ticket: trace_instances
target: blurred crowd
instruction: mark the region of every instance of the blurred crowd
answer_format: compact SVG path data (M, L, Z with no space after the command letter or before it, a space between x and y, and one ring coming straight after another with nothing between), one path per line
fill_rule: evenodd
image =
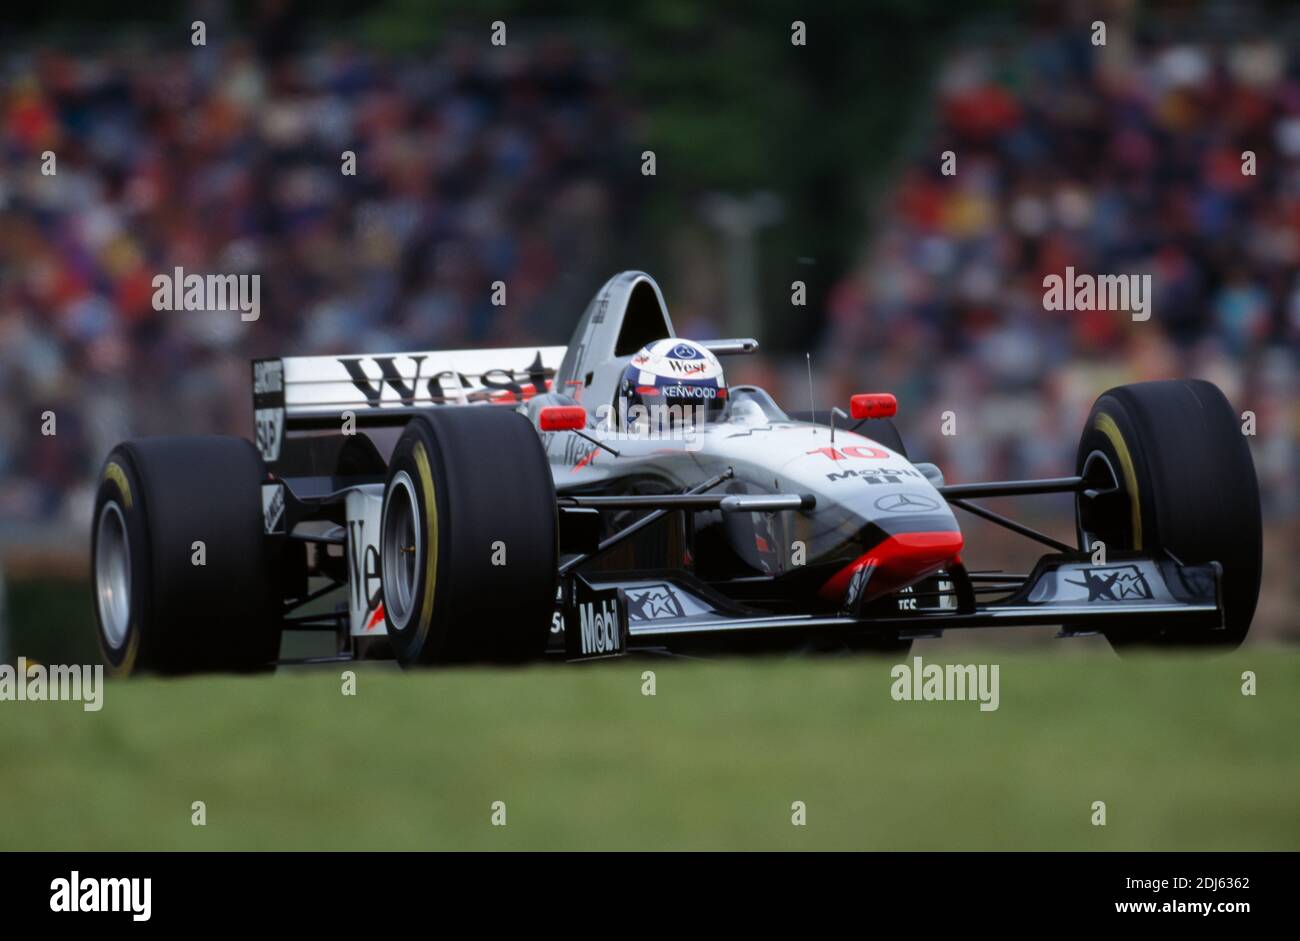
M0 57L0 428L0 520L49 520L77 512L108 448L128 434L218 432L249 435L250 358L257 355L382 351L527 343L584 304L590 283L606 276L605 252L615 236L613 208L627 210L626 181L638 166L625 145L630 116L611 92L611 62L557 39L485 53L484 44L456 45L419 59L373 58L343 44L273 55L256 45L219 43L214 32L210 45L164 52L155 43L86 55L45 50ZM244 324L236 314L155 311L151 280L180 266L188 273L260 273L262 318ZM508 285L505 307L490 303L495 280Z
M1118 383L1183 376L1208 378L1220 385L1239 410L1255 412L1253 451L1268 510L1294 515L1300 474L1297 354L1300 349L1300 60L1280 42L1266 40L1212 45L1136 44L1113 29L1105 46L1094 46L1086 27L953 55L938 78L932 124L884 192L863 261L831 293L823 363L835 363L842 401L855 383L899 391L901 423L915 450L944 466L951 481L1070 472L1079 431L1095 395ZM1044 277L1067 269L1090 274L1152 274L1151 320L1135 323L1126 312L1045 310ZM954 420L956 435L943 435L944 412Z
M47 50L0 59L0 521L68 519L85 500L98 464L116 441L133 433L248 432L249 357L561 342L594 287L611 273L612 246L638 228L634 116L618 93L610 57L555 39L495 52L456 43L419 59L377 58L340 43L282 55L232 42L162 53L155 44L79 56ZM1297 350L1300 346L1300 61L1278 42L1134 45L1114 30L1103 48L1059 30L952 55L940 73L928 127L882 185L860 261L820 304L822 397L883 388L898 393L905 438L915 456L940 462L951 480L1067 473L1085 412L1098 393L1116 383L1183 375L1210 378L1256 418L1255 457L1270 512L1297 512ZM261 273L261 319L153 310L151 278L179 266L197 273ZM1046 311L1042 279L1069 266L1084 274L1152 274L1152 319L1137 323L1121 312ZM803 407L807 377L773 359L769 376L794 407ZM507 306L492 306L490 284L507 284ZM684 323L708 323L707 312L681 310ZM44 412L53 412L58 434L41 435Z

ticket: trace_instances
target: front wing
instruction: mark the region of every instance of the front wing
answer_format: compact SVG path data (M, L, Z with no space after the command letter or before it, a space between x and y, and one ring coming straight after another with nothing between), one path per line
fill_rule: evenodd
M1159 627L1223 627L1219 563L1185 565L1169 560L1130 555L1097 565L1084 555L1046 555L1018 584L1006 583L1004 597L987 603L976 602L970 576L959 570L936 577L928 587L947 586L938 590L907 589L862 615L772 613L728 598L723 585L706 585L679 571L641 577L633 574L567 575L560 589L552 648L572 659L613 656L639 649L669 648L684 641L703 641L719 646L764 632L835 634L876 629L900 637L934 636L948 629L1026 625L1059 626L1063 635ZM909 591L935 599L935 603L921 604ZM618 626L605 626L612 617Z

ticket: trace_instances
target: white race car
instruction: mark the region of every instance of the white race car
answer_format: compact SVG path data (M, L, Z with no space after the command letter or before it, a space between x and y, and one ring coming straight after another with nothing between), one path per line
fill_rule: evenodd
M227 437L146 438L121 443L108 457L99 481L92 547L99 638L107 664L118 673L263 669L276 663L285 630L334 631L339 659L393 656L404 665L604 657L634 651L805 648L896 651L948 629L1025 624L1060 626L1065 634L1101 631L1114 643L1236 646L1247 633L1258 594L1261 564L1260 507L1253 463L1229 402L1208 382L1176 380L1118 387L1098 398L1083 432L1073 475L1044 480L949 484L934 464L911 462L892 422L894 396L866 393L822 415L787 413L758 386L726 385L722 362L757 349L754 340L694 342L676 337L659 287L643 272L624 272L608 281L589 305L567 347L270 359L253 363L255 442ZM982 516L1052 548L1027 574L980 571L967 565L954 508ZM969 501L983 497L1060 492L1076 495L1078 544L1067 545Z

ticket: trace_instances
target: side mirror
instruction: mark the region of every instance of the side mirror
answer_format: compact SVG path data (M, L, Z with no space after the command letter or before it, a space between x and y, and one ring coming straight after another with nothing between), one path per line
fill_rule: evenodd
M865 393L852 396L850 402L851 417L856 420L886 418L894 416L897 412L897 400L893 394L885 393Z
M581 406L548 406L541 410L539 416L539 426L542 431L579 431L585 428L587 423L587 414L585 408Z

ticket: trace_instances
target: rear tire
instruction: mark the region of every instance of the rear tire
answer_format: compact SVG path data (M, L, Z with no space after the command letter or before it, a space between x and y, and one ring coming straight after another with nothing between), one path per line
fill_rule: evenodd
M487 405L439 409L418 414L408 423L393 453L385 491L380 540L381 582L388 633L396 656L403 667L458 662L518 662L542 655L547 644L555 602L558 561L556 496L549 465L537 431L523 415Z
M228 437L139 438L116 446L105 463L96 497L91 552L98 639L109 673L120 676L147 670L171 675L209 671L251 671L271 665L278 655L281 625L274 566L264 542L260 484L266 470L256 449L246 440Z
M1171 555L1184 565L1218 561L1223 567L1222 589L1225 629L1116 629L1104 633L1114 646L1186 646L1235 648L1245 639L1256 607L1262 570L1261 511L1254 465L1236 413L1216 385L1200 380L1171 380L1121 386L1104 393L1095 403L1080 441L1075 472L1090 479L1114 479L1119 486L1114 494L1090 498L1082 494L1075 500L1080 544L1086 552L1099 539L1111 550L1136 550L1158 557Z

